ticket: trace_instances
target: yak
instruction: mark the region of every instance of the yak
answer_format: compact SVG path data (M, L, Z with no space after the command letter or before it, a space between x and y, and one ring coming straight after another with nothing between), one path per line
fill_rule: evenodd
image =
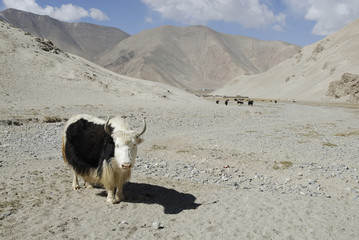
M126 121L122 117L109 118L105 121L99 118L84 114L71 117L67 122L64 129L62 139L62 152L64 161L72 168L74 174L72 186L74 190L79 189L78 175L83 178L87 187L92 187L92 185L102 185L107 191L107 203L118 203L124 199L122 191L124 185L130 178L131 174L131 170L134 165L137 154L137 146L144 141L140 136L146 132L146 123L144 118L143 120L144 128L139 132L132 130Z

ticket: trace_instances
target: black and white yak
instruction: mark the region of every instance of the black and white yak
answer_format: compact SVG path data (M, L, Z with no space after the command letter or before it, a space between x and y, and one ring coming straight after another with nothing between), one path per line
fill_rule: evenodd
M128 181L131 175L131 169L134 165L137 153L137 145L143 142L141 136L146 130L146 123L143 119L144 126L141 132L133 131L128 124L123 118L117 117L110 119L109 117L106 121L89 115L77 115L70 118L65 126L62 138L62 152L64 161L73 169L74 176L72 185L73 189L79 189L78 175L85 179L85 184L89 187L93 185L102 185L107 191L107 202L112 203L121 202L124 198L122 191L124 183Z

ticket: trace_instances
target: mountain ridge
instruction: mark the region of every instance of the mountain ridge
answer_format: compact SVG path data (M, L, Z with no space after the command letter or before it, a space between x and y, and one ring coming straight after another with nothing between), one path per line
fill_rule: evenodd
M359 76L359 71L357 67L359 63L359 43L357 40L359 37L359 18L340 30L313 44L306 46L298 53L269 70L261 74L249 76L238 76L230 81L226 86L214 92L214 94L241 94L259 98L295 100L322 101L320 100L338 101L359 102L359 78L354 76ZM352 84L339 84L350 80ZM342 92L338 95L336 92Z
M57 20L46 15L39 15L15 9L6 9L0 13L0 18L21 29L38 37L49 39L62 50L82 57L96 63L101 55L108 49L112 47L122 40L130 36L129 34L117 28L109 27L88 23L69 23Z
M205 26L174 27L176 26L165 25L154 29L146 30L132 36L116 45L109 54L104 54L100 61L100 65L118 73L134 77L162 82L182 88L190 88L194 89L207 88L217 88L235 76L245 74L255 74L267 70L297 52L300 48L297 46L286 43L265 41L243 36L237 36L219 33Z
M266 70L285 60L297 52L301 47L287 43L275 41L265 41L243 36L238 36L220 33L205 26L178 27L166 25L146 30L131 36L118 29L85 23L65 23L52 18L12 9L7 9L0 13L4 19L14 25L37 36L49 39L62 50L82 57L122 75L165 83L183 89L192 89L212 88L216 89L223 86L230 80L239 75L257 74Z

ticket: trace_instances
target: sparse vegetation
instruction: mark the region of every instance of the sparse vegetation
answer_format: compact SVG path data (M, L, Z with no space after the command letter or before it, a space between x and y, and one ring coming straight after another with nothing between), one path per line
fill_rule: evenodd
M280 168L280 167L276 162L273 166L274 171L275 170L279 170Z
M359 131L355 132L354 130L354 132L340 133L335 134L335 136L342 137L355 136L359 136Z
M288 161L282 161L278 163L276 162L274 163L273 168L275 170L283 169L287 169L291 167L293 164L292 162Z
M0 207L1 209L10 208L14 208L14 209L18 208L18 207L20 204L20 200L16 199L8 201L4 201L0 202Z
M316 131L314 130L312 130L306 133L299 133L303 136L312 138L316 138L322 135L320 134Z
M152 145L151 149L154 150L165 150L168 148L165 146L161 146L154 144L156 145Z
M282 161L281 160L280 165L281 163L283 168L288 168L292 166L294 164L292 162L288 161Z
M181 149L182 150L179 150L175 153L189 153L189 150L185 150Z
M323 146L330 147L335 147L338 145L334 144L333 144L329 142L325 142L324 141Z
M46 116L43 121L45 123L51 123L62 122L62 118L58 116Z
M245 131L245 133L256 133L258 131L252 130L249 130Z

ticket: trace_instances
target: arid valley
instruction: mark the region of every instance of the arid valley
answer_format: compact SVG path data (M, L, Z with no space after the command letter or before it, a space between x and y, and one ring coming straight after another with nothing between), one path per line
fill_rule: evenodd
M266 95L268 101L255 101L253 107L246 104L240 105L231 100L227 106L222 100L217 105L214 98L204 99L164 83L141 80L114 73L78 56L64 52L45 39L35 37L1 20L0 25L0 171L0 239L236 239L357 239L359 235L359 150L359 110L356 91L336 97L325 96L330 82L324 82L325 91L320 91L326 101L312 97L319 92L301 95L301 87L295 97L283 95L283 99L271 98L273 92ZM117 204L107 204L104 188L87 189L83 187L76 191L72 190L72 173L61 157L61 137L67 119L78 113L90 114L105 119L109 116L123 116L135 130L140 128L144 117L147 122L147 132L143 135L144 141L138 148L138 154L130 182L124 188L125 200ZM334 60L327 65L337 66L334 75L341 77L339 70L348 71L343 65L335 65ZM331 70L324 69L325 75Z

